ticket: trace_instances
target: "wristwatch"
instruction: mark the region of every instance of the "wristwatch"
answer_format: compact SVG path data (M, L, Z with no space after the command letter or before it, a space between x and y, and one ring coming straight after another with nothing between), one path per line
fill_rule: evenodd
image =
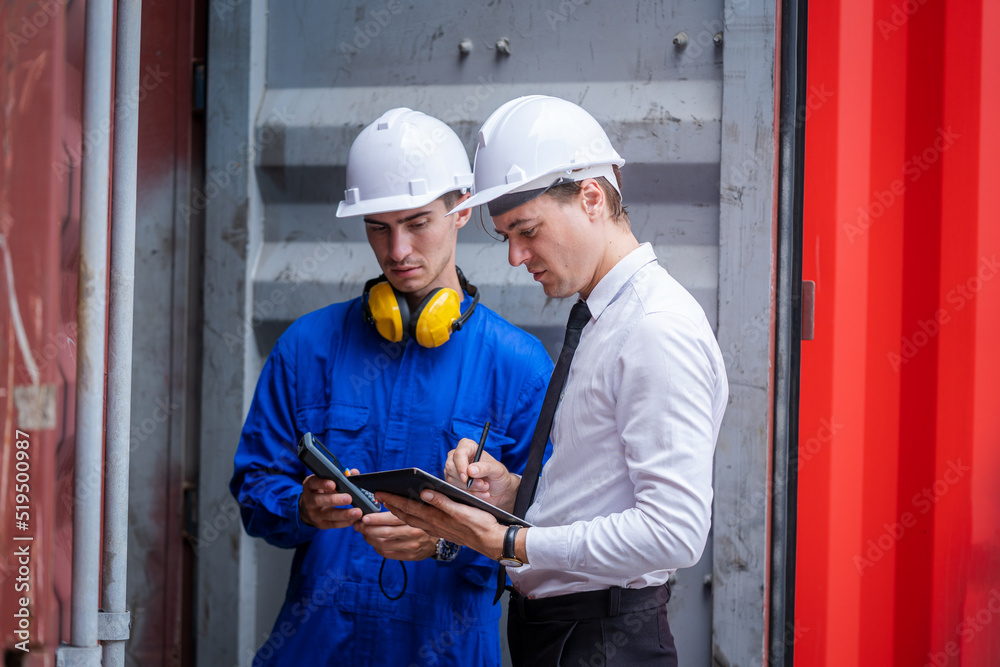
M438 539L433 557L436 561L448 562L454 560L456 557L460 548L458 544L447 541L443 538Z
M525 564L516 557L515 548L515 541L517 532L522 528L518 525L510 525L505 534L503 543L502 554L498 561L502 565L508 568L515 568L523 566Z

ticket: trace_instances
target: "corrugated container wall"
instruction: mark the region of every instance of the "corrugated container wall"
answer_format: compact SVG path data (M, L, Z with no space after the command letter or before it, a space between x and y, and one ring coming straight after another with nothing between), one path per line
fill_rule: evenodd
M1 457L0 468L0 664L53 665L58 643L70 640L70 612L77 358L77 293L80 240L81 169L84 155L99 137L82 137L85 3L18 0L0 6L5 71L0 96L3 159L0 163L0 391ZM198 326L187 319L200 313L200 216L187 207L203 151L197 129L204 110L203 92L199 110L192 79L203 59L205 5L198 0L175 2L144 0L143 5L139 87L122 102L139 111L134 350L130 439L131 458L127 597L132 625L127 649L129 665L189 664L194 634L190 626L193 551L185 545L183 495L195 486L196 458L182 451L196 442L197 393L187 372L198 370ZM17 491L18 451L28 451L28 511ZM28 599L30 640L22 651L20 601ZM28 546L30 555L25 566L17 550Z
M0 652L27 665L53 664L55 647L68 637L75 427L77 290L80 206L81 123L83 6L76 2L71 6L13 2L0 7L4 71L0 93L0 139L3 155L0 167L0 375L0 454Z
M283 328L303 313L360 295L364 281L380 273L360 220L333 217L343 193L347 152L358 132L389 107L407 106L442 118L458 132L472 156L479 126L504 101L531 93L555 94L581 104L601 122L627 163L623 170L624 192L636 237L652 243L662 263L696 296L719 333L731 371L733 402L718 448L716 513L739 519L716 525L715 535L698 566L679 572L670 608L678 642L691 664L708 664L712 651L713 603L722 641L713 648L719 656L763 656L770 395L769 354L773 281L774 85L774 4L742 2L603 3L582 1L470 4L463 2L323 2L292 0L276 8L261 1L213 4L210 10L206 186L202 206L206 213L205 348L199 500L198 656L203 665L246 658L266 638L283 595L291 555L243 535L227 487L235 444L262 363ZM458 262L491 308L539 337L553 354L557 352L570 303L548 300L526 272L508 266L505 249L480 226L479 215L459 233ZM468 55L458 51L462 39L472 42Z
M944 1L842 0L810 5L809 88L816 101L808 117L802 278L816 281L815 340L802 343L800 413L796 661L805 665L1000 665L1000 353L996 342L1000 324L1000 215L996 195L1000 171L1000 136L993 113L1000 105L999 5L993 0Z

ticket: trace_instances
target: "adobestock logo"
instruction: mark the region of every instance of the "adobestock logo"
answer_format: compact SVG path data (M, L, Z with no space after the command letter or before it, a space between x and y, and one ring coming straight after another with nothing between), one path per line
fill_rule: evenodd
M962 643L968 644L975 640L977 636L991 625L997 615L1000 615L1000 589L995 588L990 591L990 595L986 603L973 614L967 616L955 627L955 635L961 638ZM942 651L929 653L925 667L945 667L951 662L951 658L961 657L961 645L958 641L952 640L945 644ZM960 659L959 663L969 664Z
M1000 261L995 254L990 257L981 257L975 274L950 289L945 297L945 302L950 306L950 310L946 308L938 309L930 319L917 321L916 330L909 335L901 338L900 352L887 352L887 359L894 371L899 372L902 366L912 359L939 334L944 325L951 321L952 313L963 310L983 289L985 285L995 277L1000 270Z
M972 470L971 466L963 465L961 458L949 461L946 471L931 484L912 496L911 504L917 513L908 510L899 515L898 521L891 523L883 523L881 532L877 537L868 539L863 552L854 556L852 561L860 576L864 574L867 569L871 568L896 546L920 521L920 517L929 513L940 500Z
M348 64L362 51L370 45L392 21L393 16L401 13L403 9L401 0L388 0L385 8L377 11L372 8L369 12L370 19L363 25L355 25L353 39L350 44L343 41L339 44L338 48L345 58Z
M912 155L903 165L903 177L893 180L887 188L874 193L867 207L858 207L856 221L845 224L843 228L849 241L853 244L857 238L862 235L904 195L909 185L915 183L940 159L942 155L962 137L949 126L946 130L940 127L932 144L919 153Z

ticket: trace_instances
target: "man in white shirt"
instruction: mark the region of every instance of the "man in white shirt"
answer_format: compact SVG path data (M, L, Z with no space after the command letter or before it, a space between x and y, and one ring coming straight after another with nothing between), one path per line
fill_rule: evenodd
M567 333L568 377L551 426L553 452L539 480L530 474L531 456L523 480L487 455L473 463L477 443L464 439L448 457L445 479L462 487L472 477L472 493L516 515L525 509L528 528L502 526L489 514L425 490L422 502L386 495L383 499L402 520L501 561L513 581L507 633L514 665L678 664L667 621L668 577L675 569L694 565L702 554L711 520L713 454L729 391L722 355L701 306L658 263L650 246L636 241L621 201L619 167L624 163L597 122L576 104L542 95L509 101L488 118L481 131L475 166L475 194L459 208L488 203L496 230L509 244L509 264L525 266L549 297L580 296L569 326L583 333ZM534 440L543 444L549 430L544 406ZM560 386L550 387L554 411ZM551 384L561 383L559 360Z

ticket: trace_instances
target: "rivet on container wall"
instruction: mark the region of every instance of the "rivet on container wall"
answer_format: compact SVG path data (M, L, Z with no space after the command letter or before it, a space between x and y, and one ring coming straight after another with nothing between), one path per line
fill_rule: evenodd
M510 55L511 52L510 47L510 42L508 38L504 37L498 39L495 45L496 50L498 54L506 55Z
M678 48L682 48L686 47L689 41L689 38L686 32L680 31L673 39L673 44Z
M721 31L716 33L713 37L713 42L716 47L722 46L723 42L723 34Z
M469 39L466 38L461 40L458 45L458 49L461 56L465 56L472 52L473 46L473 42Z

